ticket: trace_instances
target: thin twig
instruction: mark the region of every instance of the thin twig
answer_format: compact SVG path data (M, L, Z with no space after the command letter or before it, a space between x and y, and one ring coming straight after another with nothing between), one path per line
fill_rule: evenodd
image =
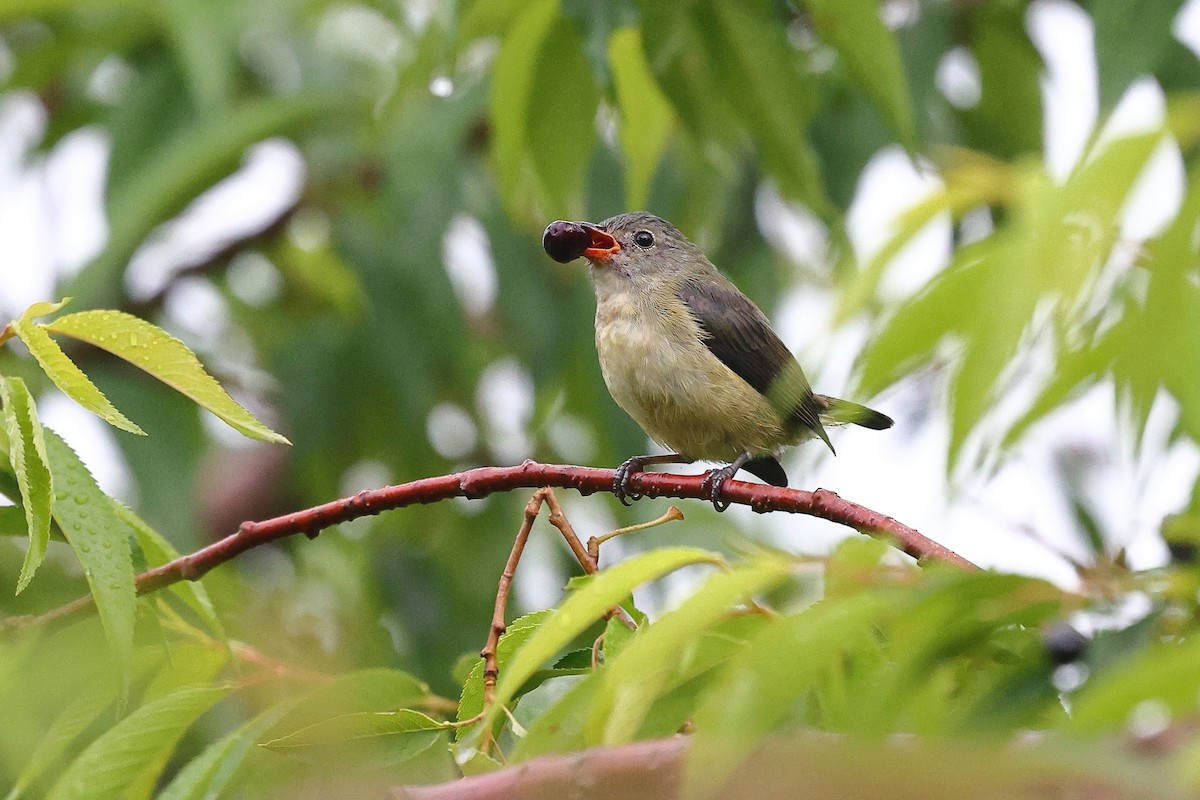
M146 594L183 580L196 580L215 567L252 548L298 533L315 536L323 529L342 522L409 505L431 503L454 497L478 498L513 489L547 487L572 488L585 495L612 490L614 470L528 462L511 467L485 467L357 493L352 496L263 521L243 523L235 533L196 551L139 574L135 580L138 594ZM939 561L966 569L977 569L976 565L897 520L848 501L822 488L813 492L730 480L723 487L723 497L733 503L747 505L760 514L772 511L807 514L845 525L865 534L893 542L900 550L922 561ZM707 499L702 483L705 476L647 472L633 474L628 488L647 497ZM9 618L0 622L0 632L51 621L85 609L93 603L90 595L43 614Z
M499 669L497 653L500 637L506 632L505 614L509 592L514 574L545 495L551 490L544 488L536 491L525 506L524 518L499 581L489 633L485 644L479 653L484 661L483 686L483 711L489 709L494 702L495 690ZM485 755L489 753L494 743L490 728L483 732L481 750Z
M617 529L602 535L589 538L587 545L587 552L593 561L598 563L599 557L599 546L605 542L619 536L652 528L670 521L683 520L684 516L676 506L672 505L662 516L653 520Z

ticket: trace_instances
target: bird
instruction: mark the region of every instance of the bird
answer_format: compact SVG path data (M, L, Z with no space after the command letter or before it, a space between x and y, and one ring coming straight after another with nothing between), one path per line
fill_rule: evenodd
M893 426L892 418L854 402L814 393L800 365L773 329L766 315L708 260L704 253L667 220L639 210L614 216L597 224L559 220L547 225L542 245L549 256L562 264L585 257L596 298L595 345L603 378L613 399L652 439L672 452L629 457L615 472L613 492L625 506L641 497L629 487L631 477L648 465L708 461L725 464L707 473L703 490L718 512L729 506L722 498L724 484L742 468L773 486L787 486L789 480L777 457L786 448L817 437L833 450L825 425L852 424L879 431Z

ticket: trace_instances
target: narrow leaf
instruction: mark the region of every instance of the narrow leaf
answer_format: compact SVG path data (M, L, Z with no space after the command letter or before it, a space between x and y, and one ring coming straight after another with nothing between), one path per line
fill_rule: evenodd
M111 691L94 691L77 697L55 717L33 754L26 763L20 775L5 800L16 800L61 757L80 734L97 719L104 709L110 706L113 700Z
M685 794L690 797L704 796L702 788L722 785L729 772L758 746L764 736L786 717L796 700L810 691L819 674L840 663L841 653L856 639L869 639L875 634L871 622L888 600L878 595L863 594L834 602L821 603L793 617L781 618L768 625L729 663L719 684L712 687L694 716L697 732L685 769Z
M108 498L116 513L133 531L149 565L153 567L167 563L179 557L179 552L160 534L152 528L133 511L115 499ZM169 589L194 611L209 627L211 632L223 639L225 638L225 631L206 589L201 580L190 580L173 583Z
M18 336L26 346L44 371L57 387L83 407L119 429L140 435L145 435L141 428L121 414L83 372L66 355L41 326L31 320L29 311L25 316L11 323Z
M654 701L658 698L673 673L679 668L681 652L711 625L728 613L730 607L784 579L790 571L790 563L782 557L766 556L750 564L710 577L703 587L680 607L638 633L617 659L607 665L601 691L593 704L589 724L590 738L608 745L626 743L634 739Z
M130 662L133 640L136 597L128 528L115 512L107 496L101 491L90 473L75 453L56 433L47 428L44 432L48 461L55 478L55 492L52 507L53 516L82 565L118 669L121 683L120 692L122 699L128 690Z
M519 617L509 624L505 633L500 637L497 648L497 664L502 675L512 655L522 647L551 613L550 611L538 611ZM459 722L472 718L483 710L483 682L484 662L481 657L474 664L461 693L457 717ZM461 738L466 732L467 728L460 728L457 732L457 738Z
M550 618L544 622L499 677L496 693L496 701L483 721L484 728L494 723L504 706L508 704L520 688L536 671L576 637L599 619L612 607L628 596L637 586L688 565L704 563L717 565L722 563L720 557L711 552L695 548L664 548L637 556L596 574L583 588L569 596Z
M9 442L9 456L19 487L28 531L29 545L17 584L16 593L20 594L30 581L43 560L49 540L53 484L47 458L43 431L36 413L35 402L24 381L18 377L0 378L0 399L3 405L4 422Z
M626 163L626 203L629 208L646 207L652 181L673 125L673 113L670 104L654 79L642 47L641 31L636 28L622 28L612 34L609 44L609 55L621 119L619 136Z
M72 762L50 791L47 800L109 800L120 795L125 788L142 776L143 769L171 751L182 734L201 714L226 695L228 690L224 688L189 688L159 699L136 710L101 735Z
M402 709L397 711L379 712L359 712L338 716L319 722L288 735L265 742L261 746L274 751L283 752L297 749L333 745L369 738L446 730L451 724L435 720L420 712L410 709Z
M903 145L911 152L916 148L916 136L913 112L905 77L905 68L896 39L880 18L880 4L875 0L806 0L817 33L839 53L849 74L878 107Z
M151 323L124 312L107 310L91 310L66 315L44 325L47 330L81 340L107 351L138 367L191 399L249 438L289 445L287 439L266 426L231 398L215 379L207 373L193 352L182 342Z
M1190 715L1195 709L1197 694L1200 689L1200 673L1194 668L1200 659L1200 641L1189 639L1180 644L1156 644L1124 662L1120 668L1110 670L1093 678L1072 700L1072 712L1067 728L1073 732L1087 735L1122 731L1140 706L1147 709L1151 703L1164 715Z
M557 0L538 0L527 4L509 28L496 59L492 77L491 117L495 130L492 153L502 194L510 207L518 211L536 208L544 215L571 215L581 202L579 190L595 140L594 118L599 99L599 90L583 52L580 38L572 23L561 15Z
M170 141L147 155L136 173L109 189L110 235L104 250L71 282L72 292L88 307L112 306L118 301L122 275L132 253L154 229L180 211L198 195L235 170L249 146L275 136L284 136L317 118L333 113L339 106L350 106L348 92L337 96L305 94L251 99L223 114L202 115L193 126L178 133Z
M281 738L301 729L330 718L356 712L378 712L415 705L430 695L428 687L409 674L398 670L378 668L358 671L346 674L303 695L302 702L295 705L271 730L271 739Z
M214 742L184 766L170 783L156 796L155 800L204 800L221 797L259 738L298 700L294 700L269 709L230 733Z

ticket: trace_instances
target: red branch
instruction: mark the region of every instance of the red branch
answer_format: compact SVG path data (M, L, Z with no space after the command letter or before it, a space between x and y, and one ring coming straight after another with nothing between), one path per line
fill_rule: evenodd
M183 580L196 580L215 567L252 548L301 532L313 538L323 529L353 519L411 505L432 503L455 497L477 499L498 492L547 486L574 489L584 495L613 490L614 470L528 462L508 467L486 467L360 492L355 495L263 521L243 523L235 533L201 549L138 575L136 581L138 594L145 594ZM731 480L724 484L724 500L751 507L757 513L776 511L807 514L845 525L868 535L889 540L906 553L920 560L941 561L970 570L976 565L897 520L848 501L827 490L806 491ZM706 499L703 476L645 472L633 475L630 489L649 498L660 497ZM40 616L13 618L0 623L0 630L47 621L86 608L92 601L85 597Z
M886 797L998 797L1049 800L1092 797L1108 800L1146 800L1163 796L1163 786L1146 777L1165 775L1166 756L1154 758L1117 742L1104 743L1110 752L1102 766L1091 762L1086 755L1095 743L1046 742L1039 746L1006 747L994 742L922 742L909 737L887 741L812 732L765 738L714 785L703 786L702 797L789 800L798 797L841 798ZM429 786L393 787L391 800L559 800L563 798L616 800L669 799L698 796L694 790L685 794L684 778L692 744L691 737L680 736L562 754L542 755L504 769Z

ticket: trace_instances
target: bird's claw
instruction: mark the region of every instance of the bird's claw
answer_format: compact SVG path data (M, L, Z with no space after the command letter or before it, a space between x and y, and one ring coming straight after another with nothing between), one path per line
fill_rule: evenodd
M722 499L723 488L726 481L733 477L737 470L732 464L711 471L703 481L702 487L717 512L723 512L731 505L730 501Z
M634 457L622 463L614 472L613 493L622 504L628 507L634 502L642 498L642 494L630 490L629 482L634 473L640 472L643 465L640 458Z

